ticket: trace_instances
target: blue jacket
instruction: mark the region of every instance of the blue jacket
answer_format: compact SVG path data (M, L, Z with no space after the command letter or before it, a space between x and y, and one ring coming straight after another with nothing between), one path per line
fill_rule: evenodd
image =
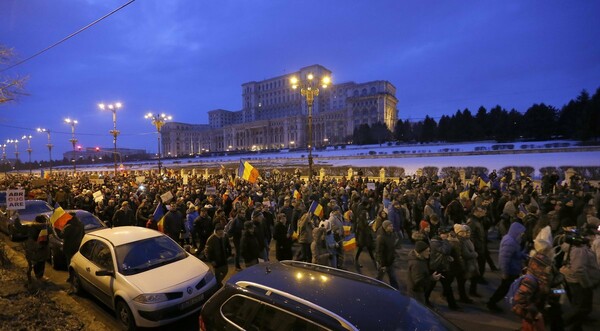
M403 226L404 219L403 210L400 208L395 208L392 204L388 209L388 221L389 219L392 224L394 229L394 232L398 232L402 230Z
M525 231L525 227L520 223L514 221L511 225L507 234L501 240L499 251L499 265L504 275L508 275L517 276L521 274L524 258L525 260L526 254L521 249L521 239L522 235Z

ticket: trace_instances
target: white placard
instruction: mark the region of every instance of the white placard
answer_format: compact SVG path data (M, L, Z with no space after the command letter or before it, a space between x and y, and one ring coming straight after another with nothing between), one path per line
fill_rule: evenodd
M23 190L7 190L6 193L6 202L7 210L18 210L25 209L25 191Z
M368 183L367 184L367 189L371 190L375 190L375 183L370 182Z
M163 203L167 203L174 198L173 197L172 192L168 191L167 192L163 194L160 196Z

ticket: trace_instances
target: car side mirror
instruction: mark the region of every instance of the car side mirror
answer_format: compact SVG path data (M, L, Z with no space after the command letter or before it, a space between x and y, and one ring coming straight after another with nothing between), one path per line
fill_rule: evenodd
M105 270L103 269L95 272L95 275L98 276L109 276L114 277L114 272L109 270Z

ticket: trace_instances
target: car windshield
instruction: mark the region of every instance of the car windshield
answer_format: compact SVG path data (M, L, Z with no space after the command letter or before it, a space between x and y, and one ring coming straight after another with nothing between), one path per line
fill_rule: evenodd
M150 238L118 246L115 249L119 272L124 275L131 275L147 271L188 257L187 253L176 243L166 236L162 235L157 237Z
M83 223L85 232L96 229L106 227L97 217L90 213L77 213L77 218Z

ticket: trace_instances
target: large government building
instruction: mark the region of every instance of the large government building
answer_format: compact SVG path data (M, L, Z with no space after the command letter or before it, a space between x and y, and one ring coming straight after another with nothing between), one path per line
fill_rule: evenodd
M301 79L312 73L316 77L331 76L331 71L319 64L302 68L297 72L260 81L253 81L242 84L242 109L237 111L218 109L209 111L209 124L191 124L175 122L166 123L162 128L161 132L163 155L178 156L210 152L291 148L308 148L308 111L305 98L290 85L290 78L295 76ZM362 83L347 82L331 85L324 89L320 88L319 95L315 98L312 113L313 122L312 126L314 146L319 146L346 143L353 133L355 127L366 124L384 123L392 132L397 120L397 106L396 89L390 82L381 80Z

